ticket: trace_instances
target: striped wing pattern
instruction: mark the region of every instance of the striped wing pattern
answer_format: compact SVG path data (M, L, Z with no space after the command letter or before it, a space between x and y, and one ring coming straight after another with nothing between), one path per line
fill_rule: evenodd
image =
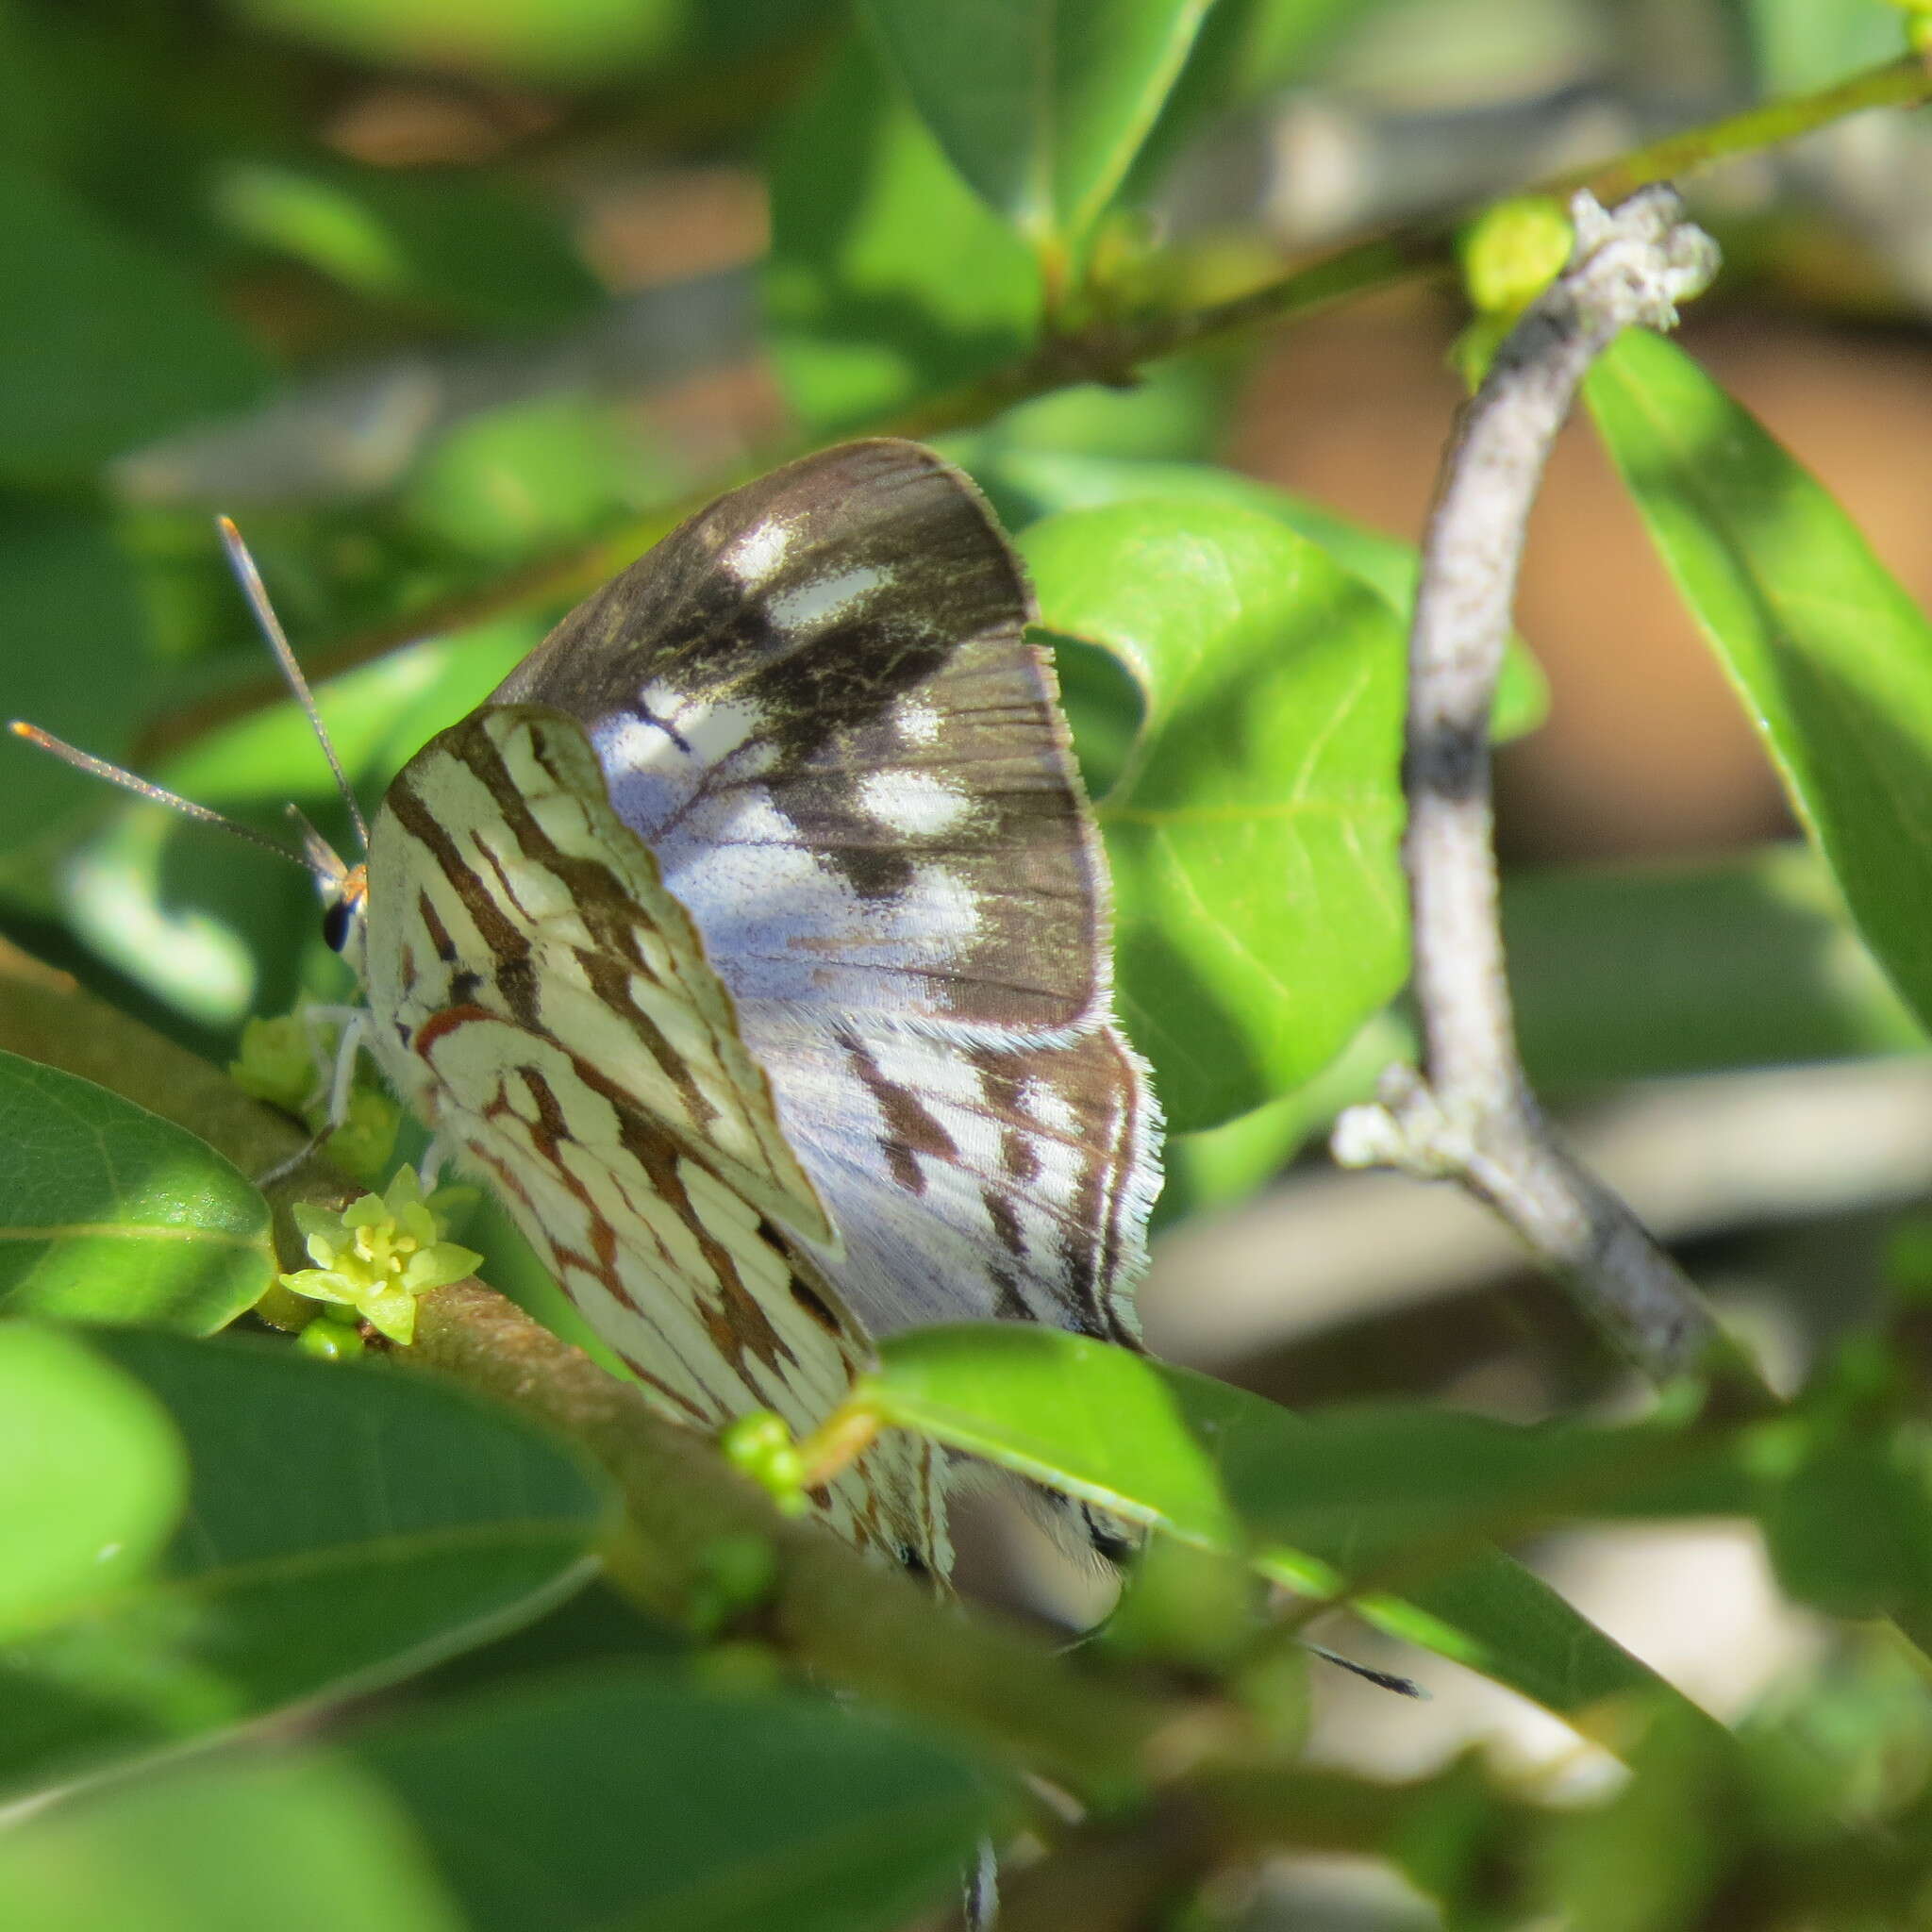
M382 1055L404 1091L489 1173L564 1287L675 1412L705 1424L760 1405L808 1429L836 1403L876 1333L935 1320L1009 1316L1131 1341L1131 1293L1157 1171L1158 1120L1140 1062L1111 1022L1105 863L1070 755L1049 666L1024 638L1031 593L992 516L966 478L918 445L874 441L808 458L719 500L570 614L479 711L430 743L392 786L371 838L368 971ZM882 1446L828 1507L860 1539L945 1566L938 1472L914 1444Z

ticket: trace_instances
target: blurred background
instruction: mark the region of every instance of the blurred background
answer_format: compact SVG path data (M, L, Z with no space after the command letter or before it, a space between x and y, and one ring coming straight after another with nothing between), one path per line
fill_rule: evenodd
M569 601L662 530L663 508L799 444L869 427L1023 351L1039 300L1010 241L949 174L834 0L0 0L0 706L272 830L288 797L340 835L321 760L272 687L209 527L217 509L241 521L358 774L375 781L490 690ZM1790 1376L1860 1312L1932 1182L1932 1080L1920 1040L1800 846L1748 721L1700 641L1585 425L1566 433L1536 519L1518 615L1552 692L1546 722L1502 755L1510 937L1527 1058L1576 1137ZM1136 300L1174 307L1235 291L1367 230L1441 214L1777 92L1812 89L1900 50L1900 15L1873 0L1221 0L1109 245ZM1326 1168L1321 1127L1406 1045L1400 1012L1381 1017L1316 1090L1180 1146L1145 1321L1158 1349L1297 1403L1423 1391L1520 1417L1621 1398L1606 1356L1485 1219L1445 1192ZM1683 340L1839 496L1909 590L1932 593L1932 138L1919 116L1878 112L1715 173L1692 192L1728 263ZM1070 388L950 443L990 479L1012 455L1080 453L1227 465L1392 537L1417 536L1461 384L1449 357L1466 312L1446 280L1421 279L1282 331L1152 370L1138 389ZM21 750L0 771L0 934L220 1058L246 1017L332 988L305 879L120 803ZM1741 1710L1819 1640L1773 1598L1754 1542L1707 1529L1553 1544L1547 1568L1587 1611L1715 1708ZM1439 1665L1423 1710L1334 1678L1322 1750L1394 1772L1434 1763L1471 1738L1589 1776L1574 1735ZM1400 1899L1351 1904L1306 1868L1281 1881L1295 1924L1404 1921ZM1036 1610L1074 1621L1093 1608L1076 1579L1040 1572L1023 1586ZM1404 1667L1359 1631L1340 1647ZM1024 1570L1024 1531L991 1528Z

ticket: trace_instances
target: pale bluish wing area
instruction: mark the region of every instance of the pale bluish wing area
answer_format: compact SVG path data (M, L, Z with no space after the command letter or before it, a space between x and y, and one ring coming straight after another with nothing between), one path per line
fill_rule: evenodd
M1031 1319L1129 1345L1138 1341L1130 1293L1143 1257L1142 1231L1157 1177L1152 1147L1158 1126L1138 1058L1110 1025L1064 1044L994 1048L854 1020L826 1034L773 1044L769 1055L782 1119L839 1224L844 1253L824 1265L842 1299L874 1333L958 1319Z
M497 699L554 706L582 722L595 746L619 813L656 852L666 883L697 920L710 958L741 1007L771 1001L791 1008L797 1024L861 1012L1024 1037L1093 1025L1107 1017L1105 866L1073 765L1050 669L1023 635L1032 606L1024 576L991 512L966 477L917 444L876 441L848 445L789 466L720 500L571 614L500 689Z

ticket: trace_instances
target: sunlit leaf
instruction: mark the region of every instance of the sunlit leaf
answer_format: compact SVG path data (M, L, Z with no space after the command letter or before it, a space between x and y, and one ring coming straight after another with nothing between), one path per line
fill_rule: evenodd
M1124 176L1181 73L1211 0L983 0L971 7L935 7L923 0L865 0L863 11L924 120L963 178L1051 259L1077 247Z
M1208 1127L1289 1091L1324 1066L1399 985L1407 967L1405 897L1397 860L1402 637L1389 606L1303 537L1249 510L1202 502L1145 501L1048 518L1022 535L1047 629L1089 641L1115 654L1142 690L1145 719L1124 772L1097 804L1116 882L1118 1000L1129 1031L1153 1061L1171 1126Z
M769 341L791 403L806 423L826 433L1011 359L1028 344L1040 309L1039 272L1017 238L960 183L911 110L887 89L866 43L856 41L830 67L821 84L781 122L771 143L772 245L763 281Z
M1198 501L1247 509L1276 519L1328 553L1337 563L1378 592L1407 626L1420 570L1416 546L1351 521L1307 499L1211 463L1156 460L1092 452L1091 444L1058 449L1016 445L1003 437L984 439L965 458L1002 510L1016 526L1065 510L1094 508L1138 500ZM1496 694L1491 731L1500 742L1535 729L1547 714L1550 693L1542 673L1520 641L1512 639Z
M186 1492L186 1459L166 1413L141 1386L92 1352L77 1333L17 1321L0 1322L0 1635L48 1621L141 1574L173 1533Z
M1869 944L1923 1020L1932 1011L1932 624L1874 555L1862 534L1823 488L1678 348L1644 331L1628 331L1593 370L1587 388L1591 408L1669 569L1735 686Z
M9 1054L0 1054L0 1304L12 1312L170 1326L192 1333L211 1333L250 1307L269 1284L275 1266L268 1208L260 1192L224 1158L194 1136L102 1087Z
M13 1932L258 1932L267 1925L290 1932L459 1932L464 1923L440 1888L397 1804L374 1780L337 1759L241 1755L182 1765L116 1785L0 1835L0 1920Z

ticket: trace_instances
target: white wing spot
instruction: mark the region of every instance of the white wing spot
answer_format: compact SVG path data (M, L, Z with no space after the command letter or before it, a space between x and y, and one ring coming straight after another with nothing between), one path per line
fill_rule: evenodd
M730 575L747 587L762 583L781 566L792 536L792 525L777 518L759 521L723 552L719 560Z
M890 770L868 774L858 786L862 809L902 836L916 838L946 832L973 816L974 806L970 796L924 771Z
M708 767L722 761L756 737L764 724L764 712L758 707L741 700L691 706L680 711L675 698L658 687L648 688L642 695L645 706L660 723L649 723L628 714L602 721L593 733L593 746L606 772L633 773L662 769L687 757L678 741L699 765Z
M892 582L891 573L868 566L858 566L812 582L773 597L766 606L771 619L785 630L810 630L841 618L869 599L875 591Z
M1079 1126L1078 1115L1065 1097L1044 1080L1035 1077L1025 1081L1019 1092L1020 1103L1026 1112L1042 1124L1060 1133L1073 1135Z
M941 714L932 705L919 700L907 700L898 707L895 716L899 730L909 742L920 745L931 745L939 741L942 724Z

